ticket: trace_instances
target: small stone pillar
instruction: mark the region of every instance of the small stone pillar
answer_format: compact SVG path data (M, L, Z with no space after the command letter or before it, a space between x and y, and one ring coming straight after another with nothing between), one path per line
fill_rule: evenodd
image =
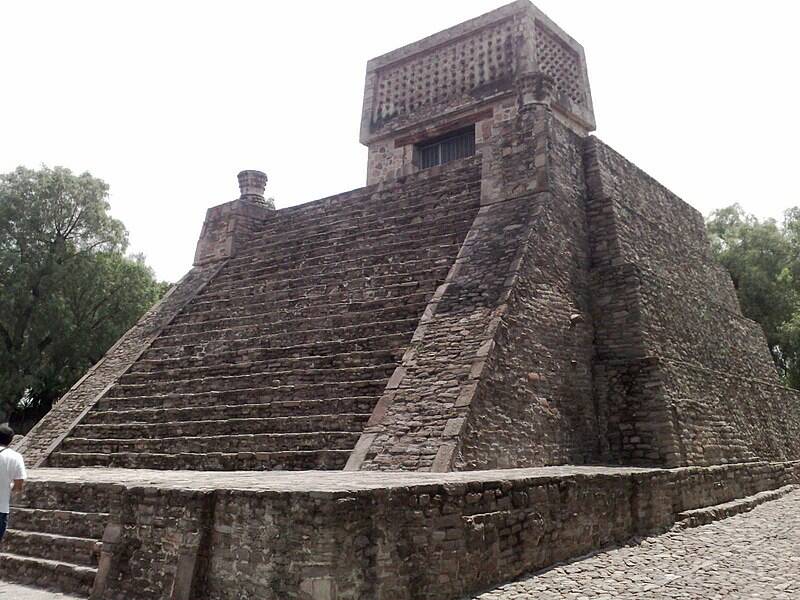
M255 170L244 170L237 175L241 195L236 200L208 209L195 254L194 265L199 266L230 258L235 255L241 246L275 211L273 199L265 199L265 190L268 176L263 172Z
M240 199L258 202L265 202L265 192L266 184L268 180L267 176L264 172L256 170L243 170L237 175L240 191Z

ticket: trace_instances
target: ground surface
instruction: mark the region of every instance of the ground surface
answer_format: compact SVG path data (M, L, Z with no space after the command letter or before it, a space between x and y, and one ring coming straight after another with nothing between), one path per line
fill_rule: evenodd
M581 466L564 465L547 467L432 473L409 471L394 472L376 471L244 471L153 470L98 467L68 468L37 468L28 470L29 479L81 483L115 483L131 486L156 486L160 488L195 490L231 489L261 491L294 492L338 492L352 490L367 490L430 484L509 481L536 478L558 478L567 476L622 475L633 473L663 473L664 469L627 467Z
M546 600L740 599L746 600L779 599L800 599L800 490L778 500L766 503L747 513L704 526L644 539L641 543L611 550L527 577L477 596L475 600L512 600L532 598Z
M531 598L538 600L637 600L655 599L696 600L702 599L785 600L800 598L800 490L778 500L766 503L747 513L708 525L644 539L638 544L610 550L520 580L474 597L475 600L517 600ZM71 597L0 582L0 600L71 600Z
M72 596L64 595L64 594L48 592L28 587L4 582L0 582L0 600L83 600Z

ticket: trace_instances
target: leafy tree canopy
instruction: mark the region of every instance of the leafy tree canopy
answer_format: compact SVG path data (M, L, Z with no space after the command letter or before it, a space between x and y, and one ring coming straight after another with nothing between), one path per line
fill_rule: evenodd
M0 177L0 418L6 419L15 409L23 407L45 410L69 388L165 291L166 285L157 282L141 256L126 257L127 231L121 222L110 216L107 199L108 185L87 173L76 175L62 167L33 170L21 167Z
M776 366L785 384L800 389L800 208L786 210L782 224L773 219L760 220L746 213L737 204L713 212L707 222L714 254L731 275L744 314L762 325Z

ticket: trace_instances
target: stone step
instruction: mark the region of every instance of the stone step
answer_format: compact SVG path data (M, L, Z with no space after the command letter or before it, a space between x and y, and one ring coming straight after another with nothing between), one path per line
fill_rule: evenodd
M761 504L778 499L797 490L800 486L793 483L779 488L762 491L750 496L715 505L685 511L678 513L673 530L678 530L705 525L740 514L751 511Z
M458 212L477 211L480 193L479 181L472 181L455 193L451 193L444 197L430 195L429 190L421 187L419 194L413 194L413 187L406 187L407 197L414 201L393 202L390 194L377 201L360 198L359 202L346 207L340 206L330 213L326 211L315 211L313 207L305 206L303 211L293 212L289 209L284 209L273 219L266 223L243 247L243 252L259 252L297 240L314 239L319 236L330 235L333 231L340 236L355 235L373 229L396 228L418 219L431 218L441 213L454 212L452 207L459 207Z
M384 351L394 352L400 349L404 350L411 338L407 332L342 341L330 341L274 347L264 346L261 338L253 338L224 342L210 341L204 344L151 348L145 351L139 360L131 367L130 372L144 372L184 365L208 365L258 361L274 361L286 359L316 356L346 355Z
M209 332L205 331L185 333L164 333L152 342L150 349L171 349L192 346L212 347L216 349L239 349L258 346L267 347L283 347L332 342L348 342L367 338L401 334L408 335L409 340L419 321L421 313L407 316L399 319L371 320L365 318L361 321L347 325L331 326L317 323L317 328L301 329L293 329L286 327L286 331L272 332L263 332L263 325L252 325Z
M425 215L425 220L421 222L409 222L402 224L371 228L352 229L348 234L329 230L307 238L297 238L269 243L260 246L245 249L227 264L233 270L245 268L267 257L278 257L291 254L301 260L334 252L345 253L370 247L384 246L412 239L423 240L432 239L445 233L460 232L460 236L464 237L474 218L474 213L469 206L464 206L465 211L459 212L457 207L452 207L452 212L440 214Z
M2 542L2 546L4 551L20 556L27 556L91 567L96 567L98 562L99 548L97 539L67 536L55 534L13 529L8 529Z
M92 466L170 470L232 471L239 470L342 470L352 450L318 450L277 452L189 453L168 454L140 453L72 453L57 451L49 456L47 463L50 467L73 468Z
M156 439L181 436L213 436L279 433L361 432L370 416L369 413L354 414L350 413L307 416L295 416L260 418L233 417L225 420L206 418L197 420L153 423L141 422L90 424L81 423L74 428L71 435L76 438L102 440L119 439Z
M353 381L290 386L282 386L196 393L176 392L172 391L162 395L154 395L123 397L117 397L110 395L100 399L96 405L99 410L119 410L149 408L180 408L192 406L219 406L241 404L261 404L277 400L287 401L292 400L313 400L327 397L334 398L343 398L359 396L379 396L385 388L387 382L385 378L368 381Z
M404 304L359 312L350 310L344 306L340 306L340 312L317 317L300 317L275 320L269 315L227 319L201 323L173 324L164 329L164 335L168 336L183 335L193 333L213 333L213 337L244 331L250 333L263 335L322 329L332 329L368 323L403 320L421 315L427 305L427 300L420 296L417 303Z
M315 235L313 229L344 231L350 224L357 230L367 219L380 220L395 216L405 217L434 212L440 212L463 198L471 198L474 203L479 203L480 182L479 167L475 164L466 164L455 174L451 172L447 176L449 185L447 194L431 193L438 181L442 181L442 175L415 181L409 178L403 180L403 193L398 194L388 190L374 194L362 189L355 194L339 195L283 209L276 213L275 218L265 221L262 231L263 235L251 241L251 245L266 242L280 235L289 236L295 232L299 238Z
M15 530L31 531L83 538L101 539L109 517L108 513L81 512L77 511L34 509L15 507L10 518L10 523Z
M210 300L200 295L182 311L181 318L186 319L200 314L206 319L224 316L246 316L252 314L259 314L288 307L303 307L383 302L416 294L429 292L436 289L440 281L446 277L447 267L441 267L419 275L417 279L390 285L376 285L365 279L353 281L341 280L338 285L314 286L298 289L281 288L264 292L258 295L238 296L231 298L212 297Z
M239 418L263 419L285 417L313 417L328 414L371 414L379 396L361 396L359 397L304 400L276 401L269 403L263 403L211 406L188 406L177 408L146 408L127 410L92 410L82 419L81 424L91 425L135 423L158 423L209 420L223 420Z
M181 326L198 324L209 325L213 328L268 322L278 322L309 318L320 318L328 316L336 316L351 312L363 313L405 306L416 306L422 303L427 303L435 290L436 289L414 289L403 295L386 298L362 301L333 302L326 297L296 298L290 301L273 303L262 303L230 310L221 309L202 312L182 313L173 320L170 329Z
M66 437L57 450L66 453L88 453L92 454L139 453L165 454L172 453L196 453L277 452L307 450L351 450L360 436L360 432L342 431L328 431L309 433L282 433L169 437L153 439L140 438L132 439L89 439L74 437Z
M194 393L245 390L257 388L268 388L357 381L369 381L389 378L396 368L396 362L361 367L270 371L260 373L241 375L202 377L188 379L168 378L142 383L125 383L121 377L120 383L114 384L108 394L115 397L129 397L163 395L175 390L185 393Z
M324 355L322 354L261 360L246 360L240 357L229 356L227 361L220 359L218 355L203 355L194 357L168 360L138 360L128 372L119 379L120 383L143 383L162 380L187 379L225 375L244 375L273 371L356 368L391 363L397 363L402 356L404 348L362 352L356 352Z
M196 303L222 301L246 301L250 298L278 294L333 294L360 289L374 289L425 280L429 276L446 273L450 265L441 260L434 261L423 260L406 262L406 271L384 274L376 274L374 268L366 269L358 268L342 270L321 275L309 275L297 278L264 281L253 283L248 279L241 281L239 286L212 291L204 289L189 306L193 307Z
M34 481L28 480L22 492L14 495L12 499L12 505L16 509L35 509L49 511L61 511L103 513L108 512L110 506L119 498L122 488L111 484L91 483L79 483L59 481Z
M342 243L331 239L316 243L302 240L295 244L285 243L254 251L245 251L234 258L224 267L224 272L228 275L249 273L253 268L260 268L272 265L284 265L296 262L320 264L327 262L334 256L351 259L372 254L376 251L399 251L412 250L427 245L458 243L464 238L472 220L461 215L460 218L449 217L390 229L388 233L363 229L358 237Z
M384 243L413 237L420 239L435 236L444 231L465 230L471 227L473 212L476 212L476 203L470 199L460 202L456 201L449 205L446 210L431 211L414 214L397 215L390 220L370 219L364 220L359 224L349 221L345 228L339 228L314 224L315 232L288 231L281 235L268 238L263 235L263 230L257 232L243 244L242 251L233 260L233 264L246 261L247 257L308 250L324 250L330 248L338 248L344 250L376 240Z
M96 568L76 565L68 562L62 562L18 555L6 552L0 552L0 579L7 581L39 587L88 598L97 572Z
M238 287L244 279L252 283L272 280L279 281L312 275L323 276L329 273L339 272L343 270L374 268L377 274L387 274L408 271L407 263L426 260L438 265L451 264L460 247L460 241L441 244L423 246L417 241L410 242L403 248L352 257L343 256L338 254L327 255L324 259L320 258L299 263L288 259L285 263L275 264L254 268L245 273L226 273L224 269L217 276L213 278L206 288L207 292L215 292L224 289Z

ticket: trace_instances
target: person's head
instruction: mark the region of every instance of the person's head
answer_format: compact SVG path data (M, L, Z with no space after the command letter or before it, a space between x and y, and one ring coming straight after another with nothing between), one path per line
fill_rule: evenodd
M9 446L13 440L15 434L12 428L6 423L0 425L0 445Z

